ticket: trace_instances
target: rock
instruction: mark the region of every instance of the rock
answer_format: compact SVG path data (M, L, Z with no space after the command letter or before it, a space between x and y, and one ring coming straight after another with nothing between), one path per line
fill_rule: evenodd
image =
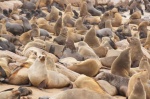
M100 58L100 60L102 65L107 67L111 67L111 66L113 62L117 57L118 56L112 56L108 57Z
M97 81L100 86L109 94L112 96L116 95L117 94L117 90L116 87L115 87L111 85L106 81L102 80L98 80L100 81Z

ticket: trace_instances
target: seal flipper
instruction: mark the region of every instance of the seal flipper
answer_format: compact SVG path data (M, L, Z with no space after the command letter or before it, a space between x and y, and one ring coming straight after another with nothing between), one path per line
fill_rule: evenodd
M41 90L44 88L46 88L46 84L47 80L46 79L44 80L39 84L38 88Z

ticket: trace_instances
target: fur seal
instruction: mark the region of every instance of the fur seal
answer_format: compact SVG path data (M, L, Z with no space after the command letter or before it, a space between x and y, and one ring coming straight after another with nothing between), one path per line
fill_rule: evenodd
M130 49L129 48L121 52L121 54L116 58L112 64L111 69L111 73L117 75L124 77L129 77L130 68L131 66L131 62Z
M135 74L131 77L129 81L128 88L127 95L130 96L134 88L134 86L136 82L137 78L141 78L140 79L143 85L146 92L146 99L149 99L150 98L149 91L150 93L148 82L149 77L148 72L147 70L144 70L140 71L140 72Z
M146 38L147 37L147 33L148 31L147 26L150 25L150 22L146 21L141 22L138 26L138 31L140 32L139 36L140 34L140 38Z
M131 27L130 29L129 23L126 23L124 24L119 27L118 28L115 33L120 39L120 40L125 39L127 38L125 37L131 37L132 36L131 31Z
M141 70L145 69L143 70L148 70L149 73L150 69L150 65L148 59L144 54L142 58L140 61L139 65L139 69L143 69ZM149 75L149 80L150 78L150 73Z
M58 36L60 34L62 27L63 29L62 24L62 16L59 17L61 18L59 18L54 26L54 31L56 36Z
M93 48L94 51L99 58L104 57L105 57L108 51L108 49L102 46L98 46L100 47Z
M0 37L0 46L1 48L0 49L3 50L8 50L15 53L16 52L15 48L16 49L14 44L10 42L6 39L2 37Z
M83 17L88 15L88 16L92 15L88 12L87 6L87 3L85 2L84 1L81 5L80 10L80 17Z
M73 88L75 89L70 89L63 92L53 97L50 98L58 99L62 98L62 99L66 98L64 99L76 99L80 97L80 98L85 99L83 98L88 99L98 99L102 98L105 99L109 99L114 98L109 95L106 95L100 94L96 92L91 90L85 89Z
M24 28L24 32L26 32L32 29L32 28L27 18L25 17L21 17L21 19L23 23Z
M95 80L90 77L84 75L80 75L75 81L74 83L77 88L86 88L90 90L92 90L100 94L104 94L102 95L107 94Z
M142 0L131 0L129 4L130 15L133 13L136 8L138 8L141 12L143 16L144 14L143 10L141 6L142 2Z
M46 20L52 22L54 22L58 20L59 16L59 10L54 6L51 7L51 12L46 16Z
M127 41L129 42L130 51L131 55L131 59L132 63L131 62L131 67L138 67L141 59L143 57L143 53L141 48L141 44L139 40L137 38L133 37L127 37ZM137 54L138 52L138 56ZM136 49L136 50L135 51L135 49Z
M109 73L103 72L99 74L96 76L97 81L98 80L104 80L108 82L112 85L116 87L118 91L119 94L125 96L127 96L127 90L128 86L129 78L116 75Z
M100 29L105 28L105 21L109 20L107 19L111 19L111 18L110 11L107 11L100 17L101 21L98 25ZM112 21L113 20L111 20L111 21Z
M83 20L83 19L84 18L80 17L76 20L75 24L76 30L88 30L88 29L85 25L84 27Z
M75 21L71 14L68 12L64 14L63 19L63 25L67 27L74 27L75 23Z
M96 35L95 28L95 26L92 26L89 31L88 30L85 36L83 41L87 43L90 47L94 48L95 47L99 47L100 45L100 40L99 39Z
M138 11L134 12L130 17L130 19L141 19L141 13Z
M111 29L109 28L102 28L104 29L102 29L96 31L97 38L98 36L101 40L102 38L103 37L107 37L105 36L109 37L113 37L113 33Z
M100 66L96 63L98 62L93 59L87 59L87 60L77 63L71 66L68 66L67 68L80 74L85 74L87 76L93 77L94 76L99 72Z
M143 85L140 79L141 78L137 78L137 81L136 79L135 84L131 93L129 97L127 98L130 99L146 99L146 93Z
M63 50L63 54L61 58L72 57L79 61L82 61L84 59L78 52L74 44L74 42L70 36L68 36L66 40L65 46Z
M28 75L29 79L32 84L33 85L39 88L59 88L64 87L70 84L70 83L69 79L65 76L55 71L49 70L47 68L45 62L46 56L42 55L41 55L37 57L34 63L30 66ZM35 79L36 77L41 78L39 79Z
M115 12L114 17L112 20L112 26L115 27L119 27L122 23L122 17L120 13L116 13Z
M86 0L87 4L87 8L89 13L93 16L99 16L103 13L95 8L94 7L91 1L90 0Z
M87 43L83 41L80 41L78 44L78 50L79 54L83 56L85 60L91 58L96 58L97 60L98 57L91 47L89 47Z
M19 39L16 37L12 35L6 34L0 34L0 37L2 37L6 39L10 42L17 46L21 46L22 45Z
M53 42L54 41L61 45L64 45L67 37L67 33L68 31L67 27L63 27L61 30L59 35L55 38L54 38Z

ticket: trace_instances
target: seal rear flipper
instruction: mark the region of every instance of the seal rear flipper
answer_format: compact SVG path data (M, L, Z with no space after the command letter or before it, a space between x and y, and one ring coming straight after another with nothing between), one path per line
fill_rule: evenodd
M47 79L46 81L46 79L44 80L39 84L38 88L41 90L44 88L46 88Z
M30 84L24 85L19 86L21 87L28 87L32 86L31 82L28 83Z

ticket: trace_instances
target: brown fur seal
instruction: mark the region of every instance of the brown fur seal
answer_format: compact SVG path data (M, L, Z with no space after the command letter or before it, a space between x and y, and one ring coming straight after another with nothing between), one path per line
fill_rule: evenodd
M16 37L12 35L6 34L0 34L0 37L2 37L6 39L10 42L17 46L21 46L22 45L19 39Z
M61 18L59 18L54 26L54 31L56 36L58 36L59 35L62 28L63 28L62 25L62 16L59 17Z
M59 10L54 6L51 7L51 12L46 16L46 20L52 22L54 22L58 20L59 16Z
M139 69L143 69L148 71L149 75L149 80L150 78L150 72L149 74L150 70L150 65L148 59L144 54L139 64Z
M72 10L72 5L69 3L66 8L64 12L65 13L70 13L73 17L74 15L74 14Z
M51 53L55 55L60 58L62 55L64 47L63 45L55 44L48 41L46 41L45 44L45 49L46 51Z
M94 48L95 47L99 47L100 46L100 42L98 37L96 36L95 27L96 26L92 26L91 28L86 34L84 38L84 40L90 47Z
M108 49L102 46L98 46L100 47L93 48L94 52L96 53L99 58L104 57L105 57L108 51Z
M81 17L80 17L76 20L75 25L76 29L79 30L87 30L87 28L88 27L84 26L83 22L83 18Z
M25 17L21 17L22 23L24 27L24 32L26 32L32 29L31 24L30 24L28 19Z
M131 67L138 67L139 65L139 63L142 57L143 57L143 53L141 49L141 44L139 40L137 38L133 37L128 37L127 40L129 43L130 50L131 56L131 60L132 62ZM138 52L138 56L137 54ZM135 51L135 49L136 49L136 50Z
M149 77L148 72L147 70L144 70L140 71L140 72L135 74L131 77L129 81L127 95L130 96L131 94L133 89L136 82L137 78L140 78L146 92L146 99L149 99L150 98L149 91L150 93L148 82Z
M100 94L107 94L95 80L90 77L84 75L80 75L76 80L74 83L77 88L86 88L90 90L92 90Z
M130 99L146 99L146 93L143 85L140 79L141 78L137 78L137 81L136 79L135 84L131 93L129 97L127 98Z
M30 32L32 31L30 31L23 33L19 38L20 42L24 45L25 45L29 42L32 41L31 35Z
M67 33L68 31L67 27L63 27L61 30L59 35L55 38L54 37L54 41L61 45L64 45L67 37Z
M28 75L29 79L33 86L35 86L39 88L57 88L64 87L68 85L69 85L70 82L68 78L65 76L55 71L49 70L47 68L45 62L46 57L43 55L39 55L41 56L38 56L34 63L33 63L29 69L29 71ZM35 79L38 77L40 79Z
M138 11L134 12L130 17L130 19L141 19L141 13Z
M95 8L94 7L91 1L90 0L86 0L87 4L87 8L89 13L93 16L99 16L103 13Z
M70 30L68 30L67 37L73 38L71 39L75 42L83 41L84 37L83 35L75 33Z
M83 2L80 8L80 17L87 16L87 15L91 15L88 11L87 7L87 3L85 2Z
M128 85L129 79L130 78L124 77L123 77L109 73L105 72L103 72L99 74L95 77L97 80L105 80L106 81L117 88L118 94L121 95L126 96L127 92Z
M129 23L126 23L124 24L119 27L118 28L115 33L120 39L121 40L126 38L127 37L131 37L132 36L131 31L131 27L130 29Z
M139 36L140 34L140 38L146 38L147 37L147 33L148 31L147 26L150 25L150 22L146 21L144 21L140 23L138 27L138 31L140 32Z
M69 27L74 27L75 23L75 21L72 16L69 12L68 12L64 14L63 19L63 25Z
M22 64L21 63L20 67L15 68L12 73L10 77L4 81L10 84L17 85L25 85L29 84L28 73L28 68L32 65L35 60L37 56L37 54L35 52L31 51L30 54L29 58Z
M122 17L120 13L116 13L115 12L114 17L112 20L112 26L115 27L119 27L122 23Z
M129 48L123 51L122 52L114 61L112 64L111 69L111 73L117 75L124 77L129 77L129 75L131 63L130 49Z
M60 7L64 10L65 10L67 4L69 4L68 0L53 0L52 3L56 3L59 4Z
M100 17L101 21L98 26L99 26L100 29L105 28L105 21L108 21L106 20L111 19L110 11L107 11Z
M61 58L72 57L79 61L82 61L84 59L78 52L74 44L74 42L70 36L68 36L66 40L65 46L63 50L63 54Z
M80 97L82 99L101 99L99 98L105 99L109 99L114 98L109 95L105 95L97 93L97 92L86 89L73 88L75 89L71 89L64 91L61 93L53 97L50 98L61 99L59 98L64 99L76 99ZM42 99L41 97L40 99Z
M96 58L97 60L98 57L95 53L91 47L89 47L87 43L83 41L80 41L78 44L78 51L80 54L81 55L85 58L83 59Z
M95 76L99 71L100 67L94 59L87 59L87 60L80 62L71 66L68 66L69 69L76 72L80 74L86 74L84 75L92 77Z
M129 4L130 16L136 9L137 7L141 12L143 16L144 14L143 10L141 6L142 2L142 0L132 0L132 2L131 0Z

